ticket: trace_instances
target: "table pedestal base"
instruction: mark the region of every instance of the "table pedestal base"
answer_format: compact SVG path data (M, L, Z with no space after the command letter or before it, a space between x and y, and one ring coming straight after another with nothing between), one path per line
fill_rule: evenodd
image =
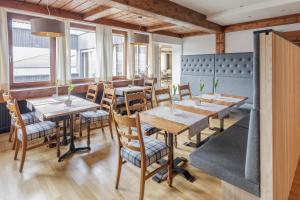
M185 179L191 182L193 182L195 181L195 177L191 175L188 171L181 167L181 166L187 162L187 159L182 157L178 157L172 162L174 163L173 174L173 175L178 174L182 175ZM169 169L164 169L160 171L151 179L158 183L160 183L167 178L168 170ZM162 159L164 160L159 161L159 164L163 165L163 164L167 163L167 160L166 160Z
M77 152L82 151L89 151L92 149L89 147L81 147L77 148L71 149L69 151L65 153L59 158L58 162L60 162L64 160L66 158Z

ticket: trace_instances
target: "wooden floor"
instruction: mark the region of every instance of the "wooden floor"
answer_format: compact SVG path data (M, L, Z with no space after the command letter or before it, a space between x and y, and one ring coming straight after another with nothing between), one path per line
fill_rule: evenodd
M43 147L28 152L23 173L18 173L19 161L13 161L13 151L9 150L0 153L0 200L7 200L17 199L24 200L45 200L49 199L66 200L80 200L78 199L89 200L97 199L112 200L123 199L130 200L137 199L139 192L139 169L134 167L130 164L125 164L121 176L120 187L118 191L114 189L117 163L117 149L116 140L112 141L108 131L104 135L100 130L95 130L92 139L92 150L87 153L77 154L61 163L57 163L56 150ZM219 180L210 176L187 164L187 168L196 178L195 183L190 183L180 176L175 176L172 189L164 182L160 184L156 183L150 179L146 182L145 199L199 200L216 200L221 199L221 184ZM181 145L187 140L187 133L179 136L179 145L175 152L175 156L182 156L187 158L194 149ZM235 114L225 121L225 127L229 126L241 116L239 114ZM86 139L76 142L76 146L85 145ZM205 131L202 137L207 137L212 131ZM0 142L6 142L1 135ZM67 148L63 147L63 153Z

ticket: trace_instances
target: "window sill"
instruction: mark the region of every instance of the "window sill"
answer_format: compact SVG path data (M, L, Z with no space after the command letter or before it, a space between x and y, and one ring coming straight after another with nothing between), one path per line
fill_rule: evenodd
M18 100L25 100L31 98L35 98L51 96L55 93L55 86L49 86L45 87L41 87L27 88L22 88L14 89L10 90L12 97ZM75 94L86 93L89 84L95 84L95 82L90 82L92 83L84 83L72 84L74 85L74 89L72 93ZM59 95L63 95L67 94L67 87L69 86L60 86L59 89ZM3 103L2 93L0 93L0 103Z

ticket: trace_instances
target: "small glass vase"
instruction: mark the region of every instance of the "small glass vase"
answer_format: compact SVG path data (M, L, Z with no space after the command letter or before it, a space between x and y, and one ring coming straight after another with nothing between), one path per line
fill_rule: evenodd
M64 101L66 102L64 102L67 107L70 107L72 104L72 98L71 100L70 95L68 95L68 98Z

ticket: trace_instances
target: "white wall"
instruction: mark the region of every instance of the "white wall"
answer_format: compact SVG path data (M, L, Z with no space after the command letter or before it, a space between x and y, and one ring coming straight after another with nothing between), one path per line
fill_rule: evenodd
M255 30L245 30L247 31L242 31L226 33L225 36L225 53L229 53L246 52L252 52L254 51L253 38L253 31Z
M214 34L209 34L211 35L195 36L191 37L187 37L183 38L183 55L187 55L206 54L212 54L216 53L216 38Z

